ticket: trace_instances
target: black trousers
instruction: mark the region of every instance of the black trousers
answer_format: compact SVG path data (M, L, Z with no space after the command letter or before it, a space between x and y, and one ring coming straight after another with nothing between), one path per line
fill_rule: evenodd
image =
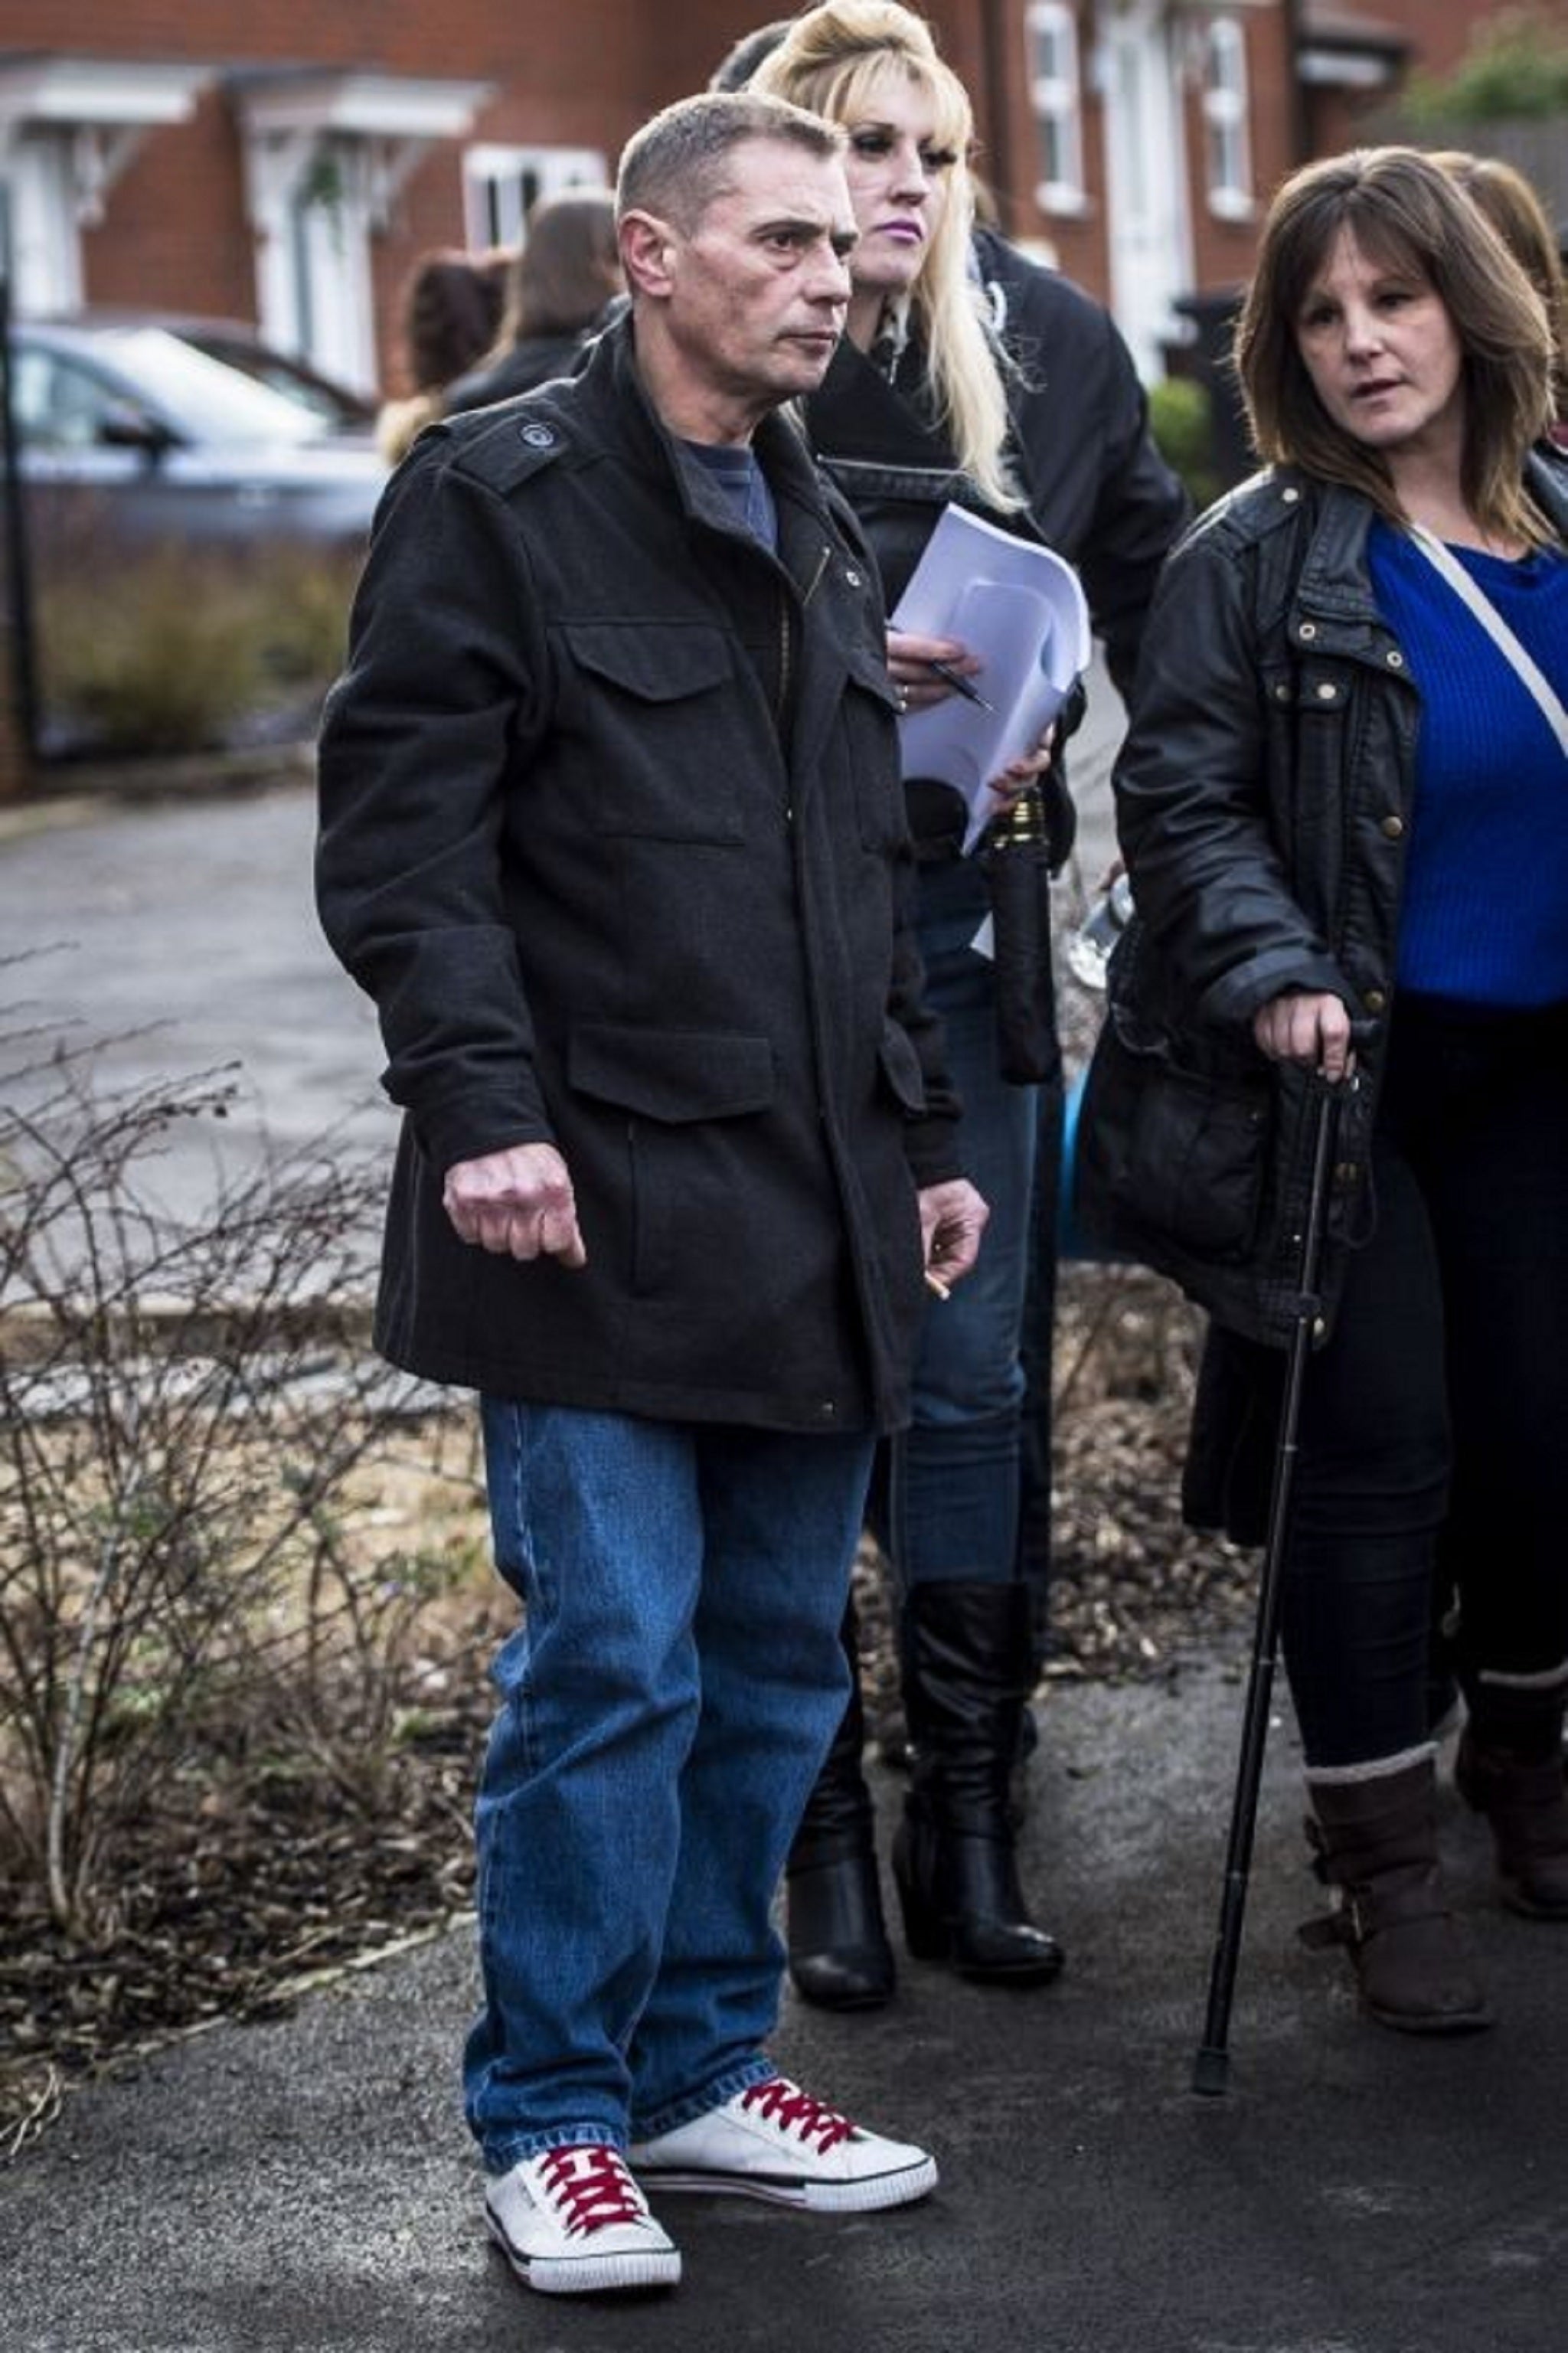
M1458 1591L1461 1674L1542 1675L1568 1662L1568 1007L1502 1012L1402 997L1392 1023L1386 1082L1372 1147L1375 1219L1371 1241L1353 1255L1336 1330L1308 1368L1283 1604L1283 1652L1310 1766L1346 1766L1397 1756L1427 1737L1426 1689L1434 1593L1440 1578Z

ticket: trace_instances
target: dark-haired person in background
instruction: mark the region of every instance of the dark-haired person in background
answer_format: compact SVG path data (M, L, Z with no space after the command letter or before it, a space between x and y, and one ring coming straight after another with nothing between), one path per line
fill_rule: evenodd
M612 190L581 187L536 202L527 216L523 240L508 271L503 311L494 345L476 365L447 388L442 412L452 415L529 391L553 377L574 373L584 341L605 320L607 306L624 291Z
M398 375L403 387L382 406L376 423L377 444L390 465L405 457L419 429L442 414L446 389L492 346L502 313L504 280L510 256L499 250L473 254L455 249L438 249L422 256L405 285L400 301Z

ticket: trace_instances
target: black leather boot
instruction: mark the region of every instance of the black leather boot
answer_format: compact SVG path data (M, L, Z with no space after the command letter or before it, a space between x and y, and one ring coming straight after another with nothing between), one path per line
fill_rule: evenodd
M1029 1920L1017 1873L1008 1788L1030 1684L1032 1651L1028 1592L1022 1582L946 1581L912 1587L905 1608L905 1700L913 1748L911 1788L894 1848L893 1865L909 1949L916 1958L944 1960L968 1978L1022 1986L1045 1982L1058 1973L1065 1957L1056 1941Z
M1468 1805L1485 1815L1493 1834L1501 1901L1511 1910L1540 1919L1568 1921L1568 1794L1563 1758L1564 1692L1562 1687L1545 1692L1491 1684L1478 1677L1468 1687L1468 1715L1455 1760L1455 1783Z
M1363 2008L1378 2022L1407 2032L1438 2034L1476 2031L1493 2022L1488 2003L1447 1902L1436 1858L1435 1760L1428 1754L1405 1766L1344 1781L1309 1778L1312 1816L1307 1826L1319 1876L1341 1893L1337 1910L1300 1932L1309 1946L1343 1946L1356 1975Z
M874 1809L862 1770L865 1729L858 1662L858 1620L853 1599L847 1603L840 1634L851 1672L851 1693L839 1727L808 1802L786 1864L786 1944L790 1977L804 2000L837 2011L866 2010L885 2006L895 1987L895 1965L881 1907L876 1853Z

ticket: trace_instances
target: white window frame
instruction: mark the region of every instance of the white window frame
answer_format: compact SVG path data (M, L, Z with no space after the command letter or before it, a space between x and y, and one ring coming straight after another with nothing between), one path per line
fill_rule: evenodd
M1062 0L1031 0L1023 16L1027 88L1045 172L1036 187L1036 202L1047 214L1075 215L1089 209L1084 182L1081 119L1081 82L1077 21L1073 9Z
M607 161L602 151L587 148L488 142L469 146L463 157L463 179L466 233L469 249L480 250L496 246L517 248L523 242L525 217L531 204L578 186L608 185Z
M373 394L377 383L372 267L372 240L389 227L401 189L434 142L463 138L494 91L490 84L326 69L301 74L267 70L237 81L232 93L241 133L250 223L256 235L258 308L266 338L355 390Z
M0 56L0 177L5 197L0 218L16 307L22 313L76 309L85 298L81 230L100 224L112 186L151 132L188 121L210 73L209 68L27 53Z
M1250 151L1249 80L1244 26L1235 17L1216 16L1206 25L1203 36L1202 110L1204 121L1206 199L1210 212L1223 220L1246 221L1256 214Z

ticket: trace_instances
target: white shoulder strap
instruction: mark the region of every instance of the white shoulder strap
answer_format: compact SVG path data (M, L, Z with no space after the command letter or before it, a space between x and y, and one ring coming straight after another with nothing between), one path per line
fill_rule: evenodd
M1541 709L1554 732L1560 749L1568 756L1568 709L1498 609L1445 543L1423 525L1413 524L1410 533L1416 546L1468 608L1501 651Z

